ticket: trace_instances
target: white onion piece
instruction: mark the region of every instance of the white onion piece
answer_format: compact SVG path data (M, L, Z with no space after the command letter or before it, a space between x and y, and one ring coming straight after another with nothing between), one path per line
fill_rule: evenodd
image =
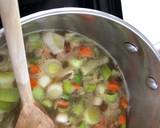
M46 94L47 92L47 97L53 100L59 98L63 93L62 83L53 83L55 84L49 85L49 87L47 89Z
M96 92L99 94L104 94L106 89L104 85L98 85L96 89Z
M93 103L94 105L99 106L101 105L103 101L102 98L97 96L97 98L96 96L93 100Z
M58 113L58 115L56 117L56 121L60 123L67 123L68 121L68 115L65 113Z
M39 85L44 88L48 85L51 81L50 77L46 75L42 75L38 81L38 85Z
M51 50L53 54L56 54L62 52L64 47L64 38L61 36L57 34L50 32L46 32L42 34L44 35L42 37L44 42Z

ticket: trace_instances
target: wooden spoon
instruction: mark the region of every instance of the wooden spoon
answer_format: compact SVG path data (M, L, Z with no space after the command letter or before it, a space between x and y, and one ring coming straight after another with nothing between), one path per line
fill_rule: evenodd
M18 4L17 0L0 0L0 12L4 29L5 35L7 41L7 45L9 50L9 55L10 55L17 84L20 93L22 104L22 109L20 113L19 118L16 125L16 128L54 128L54 124L52 120L43 112L36 106L32 96L32 95L29 76L26 58L24 44L21 26L19 13Z

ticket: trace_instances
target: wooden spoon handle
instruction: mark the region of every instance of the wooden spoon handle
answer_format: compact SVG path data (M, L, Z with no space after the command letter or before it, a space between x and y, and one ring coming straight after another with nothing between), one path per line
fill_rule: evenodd
M4 29L5 35L6 38L9 51L9 54L11 58L12 65L16 79L17 85L20 93L21 99L23 104L33 103L33 100L31 90L29 75L28 70L27 62L25 52L23 37L22 30L20 22L20 18L18 4L17 0L0 0L0 12Z

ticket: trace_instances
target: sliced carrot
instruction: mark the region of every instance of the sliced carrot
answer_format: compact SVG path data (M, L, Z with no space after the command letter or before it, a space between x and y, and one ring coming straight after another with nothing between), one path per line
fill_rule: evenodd
M108 83L107 83L106 87L107 85L107 89L108 91L117 92L120 90L120 85L118 85L118 83L113 82L115 83L112 82Z
M79 50L79 56L82 57L92 57L93 55L93 50L89 47L85 46L81 46Z
M65 100L58 100L56 103L57 107L63 108L67 108L69 106L69 102Z
M120 101L119 103L122 108L127 109L128 105L128 102L126 98L122 97L121 96Z
M126 116L124 115L120 115L118 121L120 125L122 125L126 124Z
M81 86L81 85L77 83L73 83L73 86L75 90L79 90Z
M29 70L31 74L35 74L39 72L40 72L40 70L39 66L35 65L36 64L31 64Z
M31 87L33 88L37 86L37 80L35 79L30 79Z

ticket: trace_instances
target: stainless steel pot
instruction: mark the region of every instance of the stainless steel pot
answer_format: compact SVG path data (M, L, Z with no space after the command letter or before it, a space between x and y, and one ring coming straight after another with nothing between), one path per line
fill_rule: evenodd
M111 55L115 58L124 74L125 78L127 82L130 94L130 103L131 107L128 120L128 128L156 128L160 127L160 77L160 56L158 53L146 37L145 37L136 29L130 25L118 18L103 12L88 9L76 8L63 8L59 9L55 9L36 13L23 18L22 19L23 32L26 34L35 31L50 29L65 29L77 32L83 34L96 41L106 49L109 51ZM3 45L3 36L0 39L1 45ZM3 31L1 28L0 35L3 35Z

